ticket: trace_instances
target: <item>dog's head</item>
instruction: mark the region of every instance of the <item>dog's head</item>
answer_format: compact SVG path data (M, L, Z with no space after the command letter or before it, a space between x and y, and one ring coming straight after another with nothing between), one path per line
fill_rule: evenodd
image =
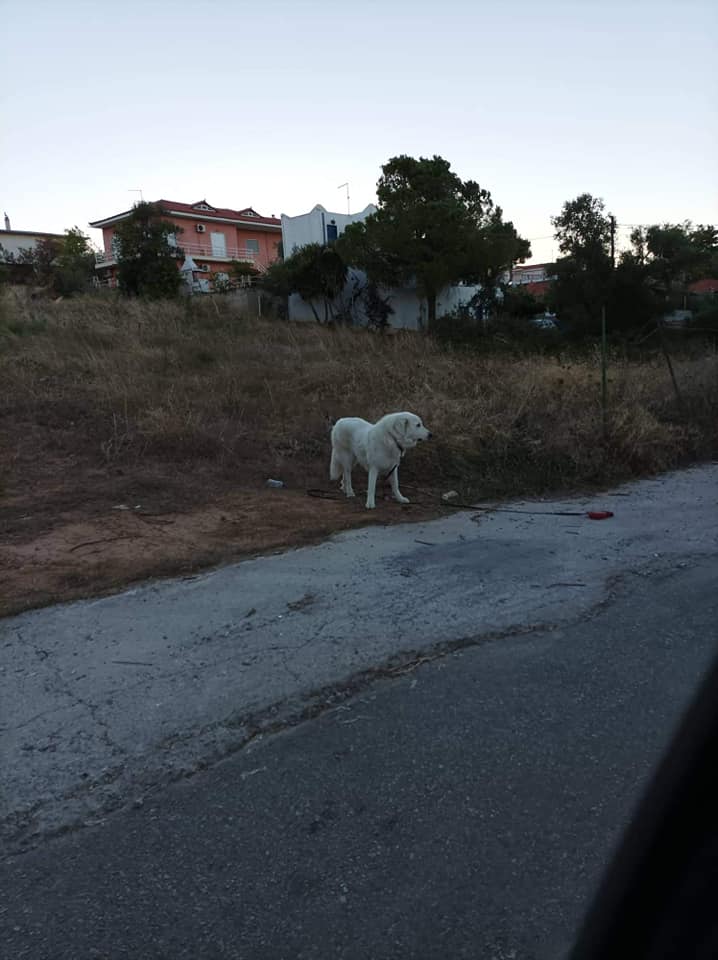
M416 446L418 442L430 439L432 435L417 415L409 412L403 412L395 415L394 426L393 433L397 441L402 448L410 448Z

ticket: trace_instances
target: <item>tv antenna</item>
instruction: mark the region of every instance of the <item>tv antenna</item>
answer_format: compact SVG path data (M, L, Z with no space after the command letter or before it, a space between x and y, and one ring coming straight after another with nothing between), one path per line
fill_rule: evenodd
M341 189L346 188L347 208L347 214L350 215L350 204L349 183L347 182L339 185L337 189Z

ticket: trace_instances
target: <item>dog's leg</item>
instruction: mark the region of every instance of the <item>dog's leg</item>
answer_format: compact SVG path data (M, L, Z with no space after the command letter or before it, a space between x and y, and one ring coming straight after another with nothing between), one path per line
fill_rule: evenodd
M330 466L330 480L334 481L338 479L342 476L342 466L341 461L337 454L337 452L333 446L332 448Z
M341 488L347 498L351 498L355 497L355 493L353 490L351 475L353 464L345 460L343 463L343 476L341 484Z
M397 502L404 504L410 503L410 500L401 494L399 487L398 474L398 467L392 471L390 478L390 483L393 496Z
M367 493L366 508L371 509L375 509L375 497L376 485L378 474L376 467L370 466L368 473L368 482Z

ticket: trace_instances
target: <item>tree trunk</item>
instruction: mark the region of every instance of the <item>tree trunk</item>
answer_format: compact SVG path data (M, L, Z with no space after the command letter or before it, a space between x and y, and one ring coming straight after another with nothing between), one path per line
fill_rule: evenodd
M321 325L321 320L312 300L309 299L305 302L308 302L313 313L317 323Z
M429 333L434 332L436 317L436 305L437 297L436 293L426 293L427 307L427 328Z

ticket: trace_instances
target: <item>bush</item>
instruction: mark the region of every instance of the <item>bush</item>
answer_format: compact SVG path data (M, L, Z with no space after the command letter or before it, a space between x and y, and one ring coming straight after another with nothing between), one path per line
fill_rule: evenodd
M714 334L718 334L718 298L713 302L709 302L705 304L695 313L688 326L697 330L707 332Z

